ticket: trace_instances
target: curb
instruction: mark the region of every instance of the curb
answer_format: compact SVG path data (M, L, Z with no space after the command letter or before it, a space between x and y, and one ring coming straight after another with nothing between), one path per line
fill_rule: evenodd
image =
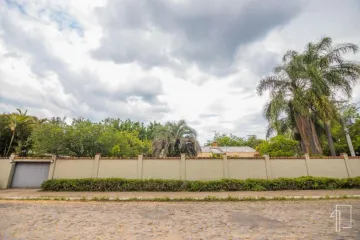
M284 196L280 197L276 196L252 197L235 197L230 195L226 197L207 196L205 197L147 197L128 197L124 198L114 197L116 198L103 196L99 197L48 197L6 197L0 198L0 200L14 200L45 201L80 201L84 202L88 201L92 201L125 202L186 202L199 201L197 202L211 201L209 202L228 201L279 201L314 200L325 200L348 199L360 199L360 195L343 195L321 196Z

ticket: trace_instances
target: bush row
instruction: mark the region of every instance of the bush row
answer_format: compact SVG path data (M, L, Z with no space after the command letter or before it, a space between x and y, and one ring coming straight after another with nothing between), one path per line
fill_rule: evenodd
M225 179L213 181L193 181L173 180L151 179L130 179L112 178L94 179L90 178L86 179L54 179L43 182L41 186L44 191L117 191L121 192L130 191L153 191L157 192L184 191L196 192L211 191L217 192L220 191L267 191L290 190L303 190L326 189L360 189L360 177L341 179L317 177L300 177L298 178L257 179L248 179L244 180L232 179Z

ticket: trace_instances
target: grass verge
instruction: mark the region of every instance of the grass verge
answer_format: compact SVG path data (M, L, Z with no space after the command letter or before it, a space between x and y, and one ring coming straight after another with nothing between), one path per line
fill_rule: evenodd
M332 200L355 199L360 199L360 195L347 195L325 196L291 196L269 197L236 197L232 196L224 197L209 196L204 197L200 198L188 197L178 197L174 198L166 197L142 198L137 197L127 198L111 198L106 196L89 198L85 197L36 197L16 197L0 198L0 201L7 201L11 200L24 201L22 200L31 201L62 201L85 202L230 202L263 201L291 201L314 200Z

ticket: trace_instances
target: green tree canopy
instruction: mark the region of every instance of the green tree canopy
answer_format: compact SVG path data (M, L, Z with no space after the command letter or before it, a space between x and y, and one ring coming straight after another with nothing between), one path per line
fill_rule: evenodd
M137 156L141 154L146 155L151 155L151 140L142 140L138 138L138 132L134 131L131 132L127 131L112 131L106 130L102 132L99 138L99 143L101 147L101 152L103 156L124 157L133 157Z
M155 129L153 144L153 155L158 156L180 156L181 153L184 153L189 156L196 156L201 149L201 148L197 140L197 132L192 128L188 126L184 120L181 120L177 122L169 122L164 126L160 126Z
M265 140L257 138L256 135L249 135L247 138L239 137L233 134L225 134L215 133L215 134L212 140L208 140L205 145L205 146L209 146L214 142L216 142L218 146L248 146L255 149L255 148Z
M43 122L42 124L38 124L33 130L29 139L32 143L32 147L31 152L37 155L49 154L62 155L69 155L70 153L66 146L65 136L66 132L65 129L67 125L65 119L57 118L53 118Z
M13 152L17 151L19 155L26 155L30 147L27 143L27 139L31 133L33 126L37 120L37 118L32 116L27 115L27 111L23 111L17 108L17 112L6 114L0 114L0 121L0 154L7 157Z
M298 141L293 140L282 135L276 135L278 136L272 138L268 141L266 141L260 144L257 149L259 151L261 155L265 155L266 154L272 157L285 156L296 156L298 153L298 148L299 144Z
M141 129L143 124L134 124L130 121L125 121L125 125L121 125L122 121L118 119L107 119L98 123L82 118L73 119L71 124L67 124L66 119L54 118L44 122L36 126L29 139L32 143L32 153L37 155L46 154L66 155L75 156L93 156L97 153L101 153L102 156L127 157L134 157L143 154L147 155L151 154L151 140L147 140L147 137L142 138L136 129ZM151 132L145 127L145 132Z

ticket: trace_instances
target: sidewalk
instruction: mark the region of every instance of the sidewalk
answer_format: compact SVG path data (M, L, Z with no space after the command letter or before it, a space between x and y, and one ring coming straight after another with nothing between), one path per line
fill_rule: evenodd
M295 198L300 197L317 198L330 196L329 197L345 196L351 197L360 197L360 189L338 190L307 190L285 191L253 191L231 192L43 192L38 189L8 189L4 190L0 190L0 199L9 199L16 198L14 199L37 198L50 198L61 197L73 199L82 198L88 199L105 197L111 199L119 198L123 200L134 198L145 199L163 198L165 197L173 199L174 198L192 198L201 199L210 196L218 198L226 198L230 196L238 198L257 197L263 197L271 199L281 197Z

